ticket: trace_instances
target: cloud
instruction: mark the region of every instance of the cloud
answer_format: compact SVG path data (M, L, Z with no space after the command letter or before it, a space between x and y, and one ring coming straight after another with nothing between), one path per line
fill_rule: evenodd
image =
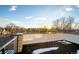
M35 20L47 20L47 18L45 17L36 17Z
M16 11L17 6L10 6L12 7L8 10L11 11Z
M66 6L65 11L69 11L68 12L73 10L73 8L71 7L67 7Z
M32 19L34 17L30 16L26 16L25 19Z
M26 26L23 22L19 21L17 21L11 20L11 23L13 23L18 26L22 27L26 27Z
M0 26L3 27L4 27L11 22L8 18L0 18Z
M12 23L18 26L22 27L26 27L26 24L21 21L14 20L6 18L0 18L0 27L4 27L8 24Z
M29 19L36 20L47 20L47 18L45 17L36 17L30 16L26 16L25 19Z

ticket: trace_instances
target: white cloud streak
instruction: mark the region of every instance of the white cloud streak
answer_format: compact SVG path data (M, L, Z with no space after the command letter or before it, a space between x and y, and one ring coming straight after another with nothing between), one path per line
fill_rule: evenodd
M26 16L25 19L32 19L34 17L30 16Z
M47 20L47 17L36 17L30 16L26 16L25 19L28 20L28 19L35 20Z
M69 11L68 12L73 10L74 9L70 7L66 7L65 10L65 11Z
M47 18L45 17L36 17L35 20L47 20Z

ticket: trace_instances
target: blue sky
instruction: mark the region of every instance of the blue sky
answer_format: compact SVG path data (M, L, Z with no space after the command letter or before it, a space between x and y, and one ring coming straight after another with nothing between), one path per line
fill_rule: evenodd
M65 5L15 5L17 6L13 5L15 6L11 5L0 5L0 26L6 27L5 26L7 25L5 24L13 23L19 26L24 27L41 27L48 26L52 25L53 21L57 19L58 18L62 17L66 16L64 17L69 16L73 16L75 18L75 22L79 22L78 18L79 20L79 6L77 5L73 6L75 5L71 6Z

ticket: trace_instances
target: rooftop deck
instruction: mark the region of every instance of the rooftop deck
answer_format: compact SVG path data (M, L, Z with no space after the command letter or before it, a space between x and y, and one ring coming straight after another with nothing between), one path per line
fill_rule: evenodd
M16 53L19 54L77 54L79 50L79 42L78 38L79 36L78 35L64 34L60 33L62 34L24 34L23 37L23 42L20 42L19 44L23 43L22 44L23 48L22 46L22 51ZM2 42L2 40L0 44L0 49L2 49L2 50L6 47L8 47L5 45L9 45L12 41L16 40L14 39L16 38L12 39L12 36L11 38L7 38L6 42L4 42L5 40L3 42L5 43L1 44ZM19 46L18 44L18 41L17 42L17 50ZM3 49L2 47L3 45Z
M59 47L59 49L57 51L53 50L46 52L43 53L46 54L55 54L53 53L58 54L64 54L68 53L66 54L72 53L70 54L75 53L76 54L79 48L78 49L79 45L79 39L78 41L79 35L67 34L61 33L57 33L59 34L32 34L24 35L24 39L22 40L24 40L23 44L23 48L22 53L26 54L30 53L28 54L33 54L31 53L35 50L37 50L41 49L41 50L45 48L55 47ZM61 42L59 42L60 40ZM62 40L63 41L61 41L61 40ZM64 41L65 41L65 42L64 43Z

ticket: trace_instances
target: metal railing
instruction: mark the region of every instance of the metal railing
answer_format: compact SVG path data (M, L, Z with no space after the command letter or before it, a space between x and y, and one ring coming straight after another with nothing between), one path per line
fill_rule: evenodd
M13 35L1 36L0 39L0 53L3 54L12 54L17 53L22 51L22 43L21 42L22 38L19 38L23 35L20 33L18 34ZM19 50L20 50L20 51L19 52Z

